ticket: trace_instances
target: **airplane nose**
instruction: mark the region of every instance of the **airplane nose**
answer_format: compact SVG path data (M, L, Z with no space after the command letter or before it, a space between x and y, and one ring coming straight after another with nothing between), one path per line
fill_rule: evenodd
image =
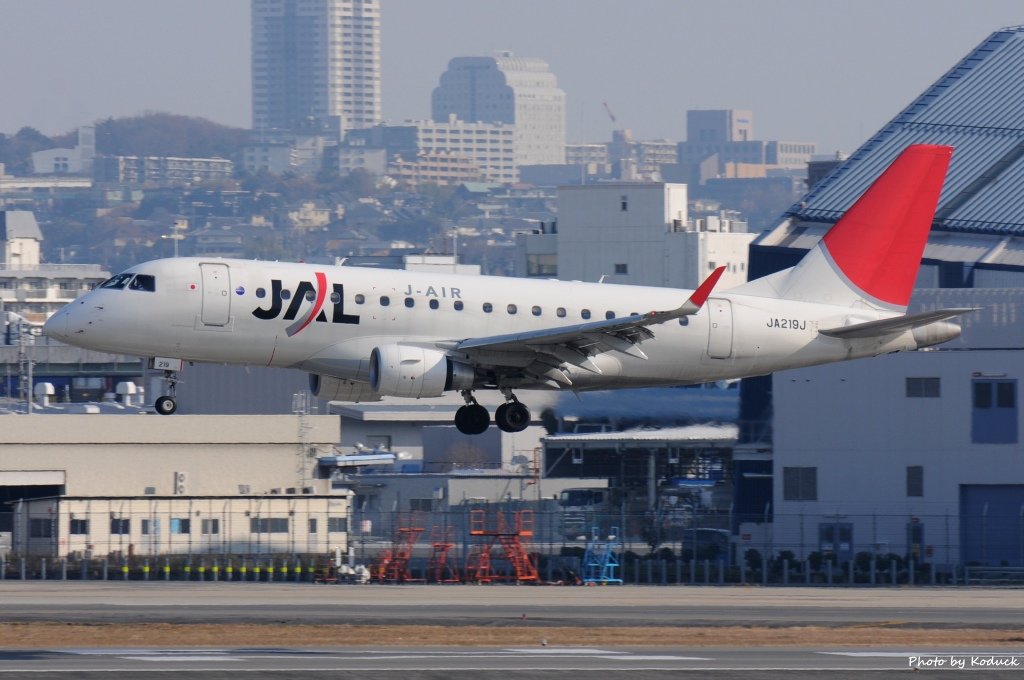
M69 313L65 308L57 312L44 322L43 331L45 335L54 339L63 341L67 339L68 333Z

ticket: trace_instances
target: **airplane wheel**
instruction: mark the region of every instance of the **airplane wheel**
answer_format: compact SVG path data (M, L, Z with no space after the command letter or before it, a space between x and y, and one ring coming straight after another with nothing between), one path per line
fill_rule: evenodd
M458 430L464 434L471 435L476 435L481 434L486 431L490 423L490 417L486 409L478 404L467 404L458 409L455 416L455 424Z
M496 409L495 414L495 422L501 430L512 433L523 431L531 423L531 415L529 409L523 404L517 401L503 404Z
M176 412L177 406L176 402L173 398L165 396L157 398L154 404L155 410L158 414L165 415L170 415Z

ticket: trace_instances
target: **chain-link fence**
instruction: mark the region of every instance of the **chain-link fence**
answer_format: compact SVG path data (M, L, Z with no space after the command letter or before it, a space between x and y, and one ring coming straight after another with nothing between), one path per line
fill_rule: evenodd
M579 583L585 580L595 554L614 553L613 577L632 584L715 584L734 583L844 585L943 584L1024 581L1024 517L933 515L914 516L877 514L739 516L697 511L687 505L636 513L598 503L567 506L555 500L478 503L405 512L386 511L353 505L345 516L315 517L315 510L271 516L236 513L229 517L135 517L54 519L16 523L29 539L13 541L12 549L0 552L0 578L262 581L497 582Z

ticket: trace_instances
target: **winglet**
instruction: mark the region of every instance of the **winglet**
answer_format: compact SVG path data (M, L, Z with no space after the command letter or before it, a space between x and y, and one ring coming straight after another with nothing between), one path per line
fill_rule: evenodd
M695 291L690 297L688 302L691 303L698 309L702 307L727 267L723 265L715 269Z
M715 269L680 307L668 312L650 312L646 315L647 323L663 323L669 320L697 313L704 305L727 266L723 265Z

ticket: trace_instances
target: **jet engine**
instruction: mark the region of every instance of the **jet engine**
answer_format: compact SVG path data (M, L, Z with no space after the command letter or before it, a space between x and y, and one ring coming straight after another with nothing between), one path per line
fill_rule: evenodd
M392 344L375 347L371 352L369 369L370 387L377 393L383 396L408 397L436 397L449 390L473 389L475 373L471 366L454 361L442 351L408 345Z
M357 382L334 377L315 374L309 374L309 390L317 398L329 401L362 402L371 401L379 401L381 397L366 383Z

